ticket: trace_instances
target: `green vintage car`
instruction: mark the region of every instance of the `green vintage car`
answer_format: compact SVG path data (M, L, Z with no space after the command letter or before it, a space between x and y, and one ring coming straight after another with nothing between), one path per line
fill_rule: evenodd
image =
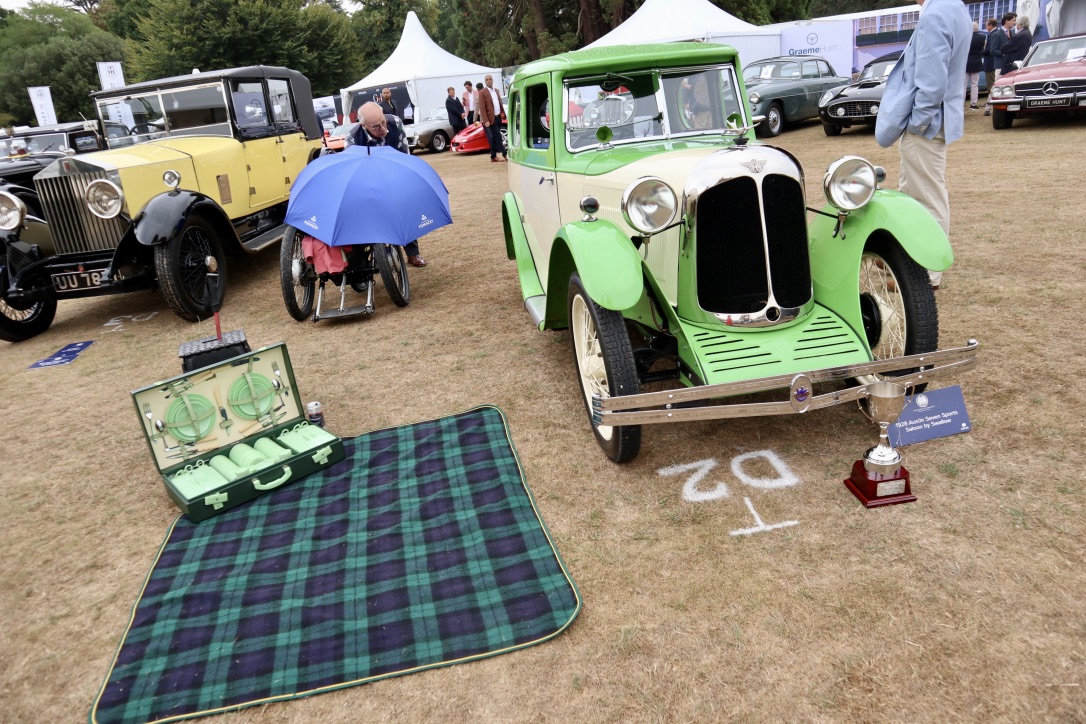
M827 59L811 56L785 56L766 59L751 63L743 69L743 77L749 94L748 99L755 115L764 115L766 119L758 128L759 136L774 137L780 134L787 123L819 117L819 101L825 92L850 83L851 78L838 76Z
M860 157L844 157L828 168L823 183L829 204L818 210L808 208L800 163L787 151L752 141L754 126L734 48L715 44L681 43L582 50L530 63L516 72L510 94L508 191L503 198L502 213L508 257L516 261L525 306L538 329L571 329L575 367L595 438L612 461L629 461L639 453L643 424L801 412L865 397L865 384L890 374L913 386L975 362L976 342L939 353L937 307L926 269L944 270L953 262L948 240L930 214L906 194L876 188L882 172ZM735 395L774 390L787 394L781 401L728 403Z

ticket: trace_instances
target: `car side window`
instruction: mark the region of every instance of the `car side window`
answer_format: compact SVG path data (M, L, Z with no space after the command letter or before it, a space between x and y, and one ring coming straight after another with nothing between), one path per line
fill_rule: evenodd
M787 78L791 79L800 77L800 71L799 64L795 63L789 63L781 66L780 78Z
M289 81L279 79L268 79L267 83L271 105L271 113L273 121L280 128L297 126L297 119L294 112L290 91Z
M820 60L817 62L820 73L822 77L833 77L833 71L829 66L827 62Z
M528 125L527 134L532 148L543 149L551 148L551 130L552 126L547 91L547 87L543 82L529 87L525 91L525 103L528 109L527 120Z
M815 61L805 61L802 65L802 78L819 78L819 72L817 64Z
M259 80L239 80L235 79L230 81L231 101L237 125L243 136L250 138L273 134L274 129L268 110L268 106L264 93L263 83Z
M519 92L514 91L510 96L509 101L510 108L508 128L508 142L511 149L520 147L522 114L522 105Z

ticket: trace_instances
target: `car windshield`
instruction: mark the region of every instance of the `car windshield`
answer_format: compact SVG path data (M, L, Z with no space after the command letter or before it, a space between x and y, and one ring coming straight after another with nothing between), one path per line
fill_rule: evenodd
M688 135L735 133L734 127L743 125L743 105L739 98L737 82L731 64L717 67L685 70L642 72L610 80L599 78L566 80L566 114L567 146L571 151L598 146L597 129L606 125L613 135L612 143Z
M64 133L51 133L24 137L22 140L26 142L26 151L31 154L52 151L63 151L67 146L66 141L66 137Z
M221 84L214 83L188 88L174 89L102 100L97 103L100 116L104 122L126 126L127 134L115 132L108 137L110 148L123 146L169 136L194 135L231 136L231 126ZM263 119L263 107L257 109Z
M797 79L801 77L799 62L793 61L773 61L775 62L758 63L747 66L743 71L744 81L759 80L786 79Z
M859 79L861 81L874 80L883 78L889 75L893 68L897 62L896 58L887 60L873 62L865 68Z
M1086 54L1086 35L1077 37L1038 43L1034 48L1033 51L1027 59L1025 65L1029 67L1072 59L1083 58Z

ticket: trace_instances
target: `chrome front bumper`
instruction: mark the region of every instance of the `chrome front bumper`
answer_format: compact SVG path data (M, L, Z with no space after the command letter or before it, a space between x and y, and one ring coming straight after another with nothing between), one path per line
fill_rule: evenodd
M603 398L594 393L592 400L594 424L609 426L634 425L804 413L864 398L867 393L865 384L818 395L813 394L813 384L845 380L862 376L922 368L918 371L893 377L891 381L907 386L927 383L934 379L970 369L974 366L979 345L978 340L970 339L966 346L885 360L732 383L709 385L624 396ZM727 397L787 388L789 395L788 400L771 402L693 405L688 404Z

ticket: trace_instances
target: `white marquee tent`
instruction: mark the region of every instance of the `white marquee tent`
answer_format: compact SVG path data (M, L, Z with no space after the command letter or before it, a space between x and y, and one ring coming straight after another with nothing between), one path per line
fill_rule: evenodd
M457 89L458 96L462 93L464 80L469 80L474 84L482 81L486 74L492 74L500 83L501 71L497 68L490 68L472 63L445 51L432 40L413 11L409 11L398 45L385 62L367 76L341 91L345 113L349 113L358 103L351 104L359 92L382 87L405 86L416 111L416 119L426 119L435 111L444 112L447 89L450 85Z
M697 40L731 45L739 51L741 65L755 60L778 55L780 50L780 31L762 28L741 20L720 9L706 0L647 0L636 12L616 28L587 47L599 47L613 45Z

